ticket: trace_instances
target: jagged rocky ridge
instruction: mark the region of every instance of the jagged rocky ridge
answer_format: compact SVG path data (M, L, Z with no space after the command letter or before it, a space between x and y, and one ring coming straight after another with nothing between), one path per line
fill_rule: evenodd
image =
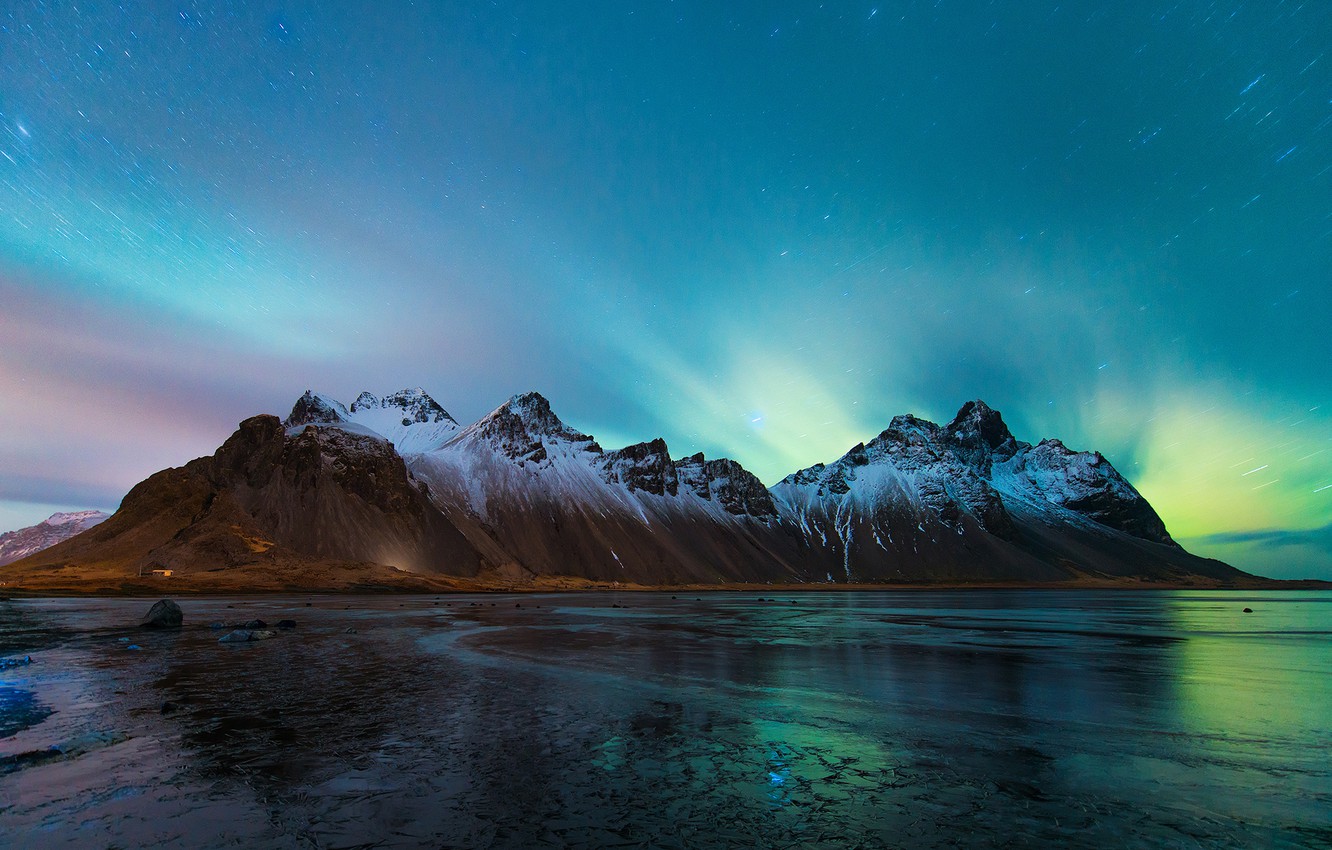
M887 428L867 444L857 445L836 462L799 471L782 480L772 490L783 518L798 525L810 545L807 560L821 562L827 578L840 580L966 578L982 563L992 577L1059 580L1073 576L1166 578L1196 573L1222 579L1232 568L1187 554L1173 542L1151 505L1097 452L1072 452L1055 439L1033 446L1015 439L998 413L979 400L965 404L952 422L943 426L909 415L895 417Z
M140 561L237 563L265 554L233 542L238 533L298 558L372 562L418 573L495 575L512 579L556 575L657 584L757 581L1055 581L1093 578L1175 580L1200 576L1222 581L1246 577L1227 565L1189 555L1176 545L1147 501L1097 452L1073 452L1054 439L1033 445L1014 439L999 414L980 401L966 403L952 422L942 426L908 415L896 417L882 433L838 459L794 473L769 489L732 459L674 458L661 438L611 451L559 419L539 393L520 394L465 429L420 388L378 397L364 392L350 407L312 392L304 393L283 423L270 416L247 420L217 454L139 484L101 535L108 541L142 527L140 502L187 477L200 511L160 523L162 539ZM77 539L48 557L74 557ZM222 521L206 520L222 505Z

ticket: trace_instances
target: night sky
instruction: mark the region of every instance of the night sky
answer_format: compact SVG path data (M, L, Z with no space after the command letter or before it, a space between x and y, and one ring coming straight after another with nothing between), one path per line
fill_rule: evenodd
M734 456L769 484L797 468L834 459L905 411L944 421L977 396L1002 411L1019 439L1059 436L1074 449L1100 449L1145 494L1186 547L1271 576L1332 576L1332 14L1329 2L894 2L50 3L10 0L0 18L0 531L34 522L58 508L113 507L137 480L212 451L247 415L285 412L307 386L344 399L420 385L465 423L521 391L540 390L564 419L611 447L664 435L674 452Z

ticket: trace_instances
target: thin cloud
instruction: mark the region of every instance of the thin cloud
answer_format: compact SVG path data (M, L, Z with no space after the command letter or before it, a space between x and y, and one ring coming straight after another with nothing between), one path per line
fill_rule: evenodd
M1269 529L1238 532L1222 532L1194 538L1196 542L1211 545L1252 545L1262 548L1279 548L1293 546L1311 546L1332 552L1332 522L1319 528L1307 529Z

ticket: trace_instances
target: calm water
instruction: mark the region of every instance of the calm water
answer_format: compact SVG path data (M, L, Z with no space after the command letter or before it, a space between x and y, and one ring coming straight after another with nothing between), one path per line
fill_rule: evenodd
M142 600L55 600L0 603L0 656L32 653L32 665L0 671L0 846L541 847L1332 847L1332 593L967 591L787 595L759 602L761 594L319 598L184 600L188 628L177 634L145 634L130 627L149 606ZM227 646L207 622L295 618L299 628L270 641Z

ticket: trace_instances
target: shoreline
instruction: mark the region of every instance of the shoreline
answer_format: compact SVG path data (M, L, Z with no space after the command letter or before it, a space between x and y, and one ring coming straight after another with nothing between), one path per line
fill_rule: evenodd
M344 586L295 585L257 588L206 586L192 586L175 578L142 583L123 583L119 587L52 584L44 587L0 586L0 602L28 599L87 598L178 598L237 597L265 598L289 595L346 596L395 596L523 595L605 593L700 593L723 594L760 593L813 595L858 592L992 591L996 590L1163 591L1197 590L1220 591L1332 591L1332 582L1313 579L1266 579L1236 583L1196 581L1189 582L1125 581L1011 582L815 583L764 584L736 583L670 585L637 585L562 577L522 582L443 580L438 583L411 582L400 585L384 583L349 584Z

